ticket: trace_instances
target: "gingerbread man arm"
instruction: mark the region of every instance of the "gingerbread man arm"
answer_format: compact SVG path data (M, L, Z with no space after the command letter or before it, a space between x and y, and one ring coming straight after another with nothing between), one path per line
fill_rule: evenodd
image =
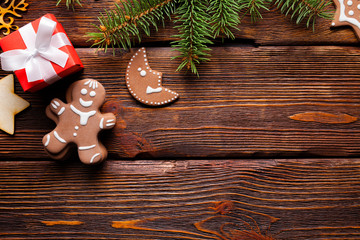
M116 122L116 118L114 114L110 113L105 113L107 114L102 114L101 118L100 116L100 121L99 125L100 129L110 129L114 127Z
M59 99L56 98L52 100L49 106L50 110L56 115L59 116L64 113L64 112L66 109L66 104L64 103Z

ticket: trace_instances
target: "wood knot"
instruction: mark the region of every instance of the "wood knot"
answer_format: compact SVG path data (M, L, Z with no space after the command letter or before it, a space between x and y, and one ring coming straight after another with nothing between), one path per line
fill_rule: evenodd
M219 213L223 215L230 213L235 207L234 208L234 203L231 201L225 200L227 201L223 201L215 202L215 207L210 207L210 209L212 209L217 213Z

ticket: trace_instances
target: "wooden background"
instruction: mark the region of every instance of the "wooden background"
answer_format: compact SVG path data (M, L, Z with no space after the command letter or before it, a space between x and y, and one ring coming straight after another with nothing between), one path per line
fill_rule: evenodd
M83 0L84 8L77 7L75 12L66 10L64 3L55 8L56 0L29 0L29 10L16 23L21 26L47 13L54 13L66 30L85 66L84 72L65 79L37 93L24 93L16 81L16 93L31 103L31 107L16 116L16 135L10 136L0 130L0 239L209 239L228 240L269 239L360 239L360 52L359 43L352 30L346 27L330 29L331 20L319 20L314 32L294 23L274 9L263 14L264 20L253 25L248 17L243 19L235 40L212 46L212 61L199 67L200 78L181 72L175 72L179 62L169 60L176 54L170 47L174 32L171 23L128 52L118 50L115 55L91 48L84 33L96 30L91 24L96 23L99 11L113 8L113 0ZM113 112L117 117L116 128L100 135L109 152L108 160L100 166L89 167L80 163L76 156L66 162L57 162L48 158L41 144L41 138L55 127L54 123L44 115L44 110L54 96L64 99L66 88L75 80L91 77L101 81L107 90L107 100L102 111ZM124 83L125 70L130 57L141 46L147 47L150 66L164 73L163 84L180 94L180 99L167 107L151 108L140 104L130 96ZM0 77L6 76L8 72L0 71Z

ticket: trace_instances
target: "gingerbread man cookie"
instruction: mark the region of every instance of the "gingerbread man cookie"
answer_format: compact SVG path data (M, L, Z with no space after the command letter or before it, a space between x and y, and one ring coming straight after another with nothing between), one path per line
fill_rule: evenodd
M57 125L55 129L44 137L42 141L45 149L51 157L58 159L63 158L70 148L69 144L73 143L77 146L78 154L81 161L86 164L94 164L103 161L107 156L107 149L98 141L98 133L104 129L110 129L114 127L116 119L113 113L108 113L102 114L99 109L105 100L105 89L98 81L90 79L85 79L72 84L67 91L66 98L67 104L58 99L53 99L51 103L46 110L47 116L54 121Z

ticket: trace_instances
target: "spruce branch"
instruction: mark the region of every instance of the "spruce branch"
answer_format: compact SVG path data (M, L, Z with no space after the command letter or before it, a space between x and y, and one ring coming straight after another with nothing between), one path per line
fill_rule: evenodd
M209 61L208 56L210 56L209 51L212 50L206 46L213 43L209 39L211 36L211 28L208 21L210 18L207 12L207 0L181 0L179 6L176 11L177 18L174 22L178 25L174 27L179 30L179 34L174 36L180 39L171 43L172 45L180 54L172 59L180 58L182 61L177 69L178 72L185 67L189 70L190 68L193 74L199 75L196 66L196 64L203 62Z
M74 7L76 3L77 4L81 6L82 6L80 1L82 0L66 0L66 5L68 9L69 9L71 6L74 11ZM55 5L58 6L62 1L63 0L58 0L57 4Z
M280 11L286 16L291 14L291 19L295 19L297 25L306 19L306 26L308 27L312 26L314 31L315 26L316 18L332 19L333 15L333 11L327 7L332 4L332 0L275 0L275 4Z
M261 19L262 19L261 11L262 9L268 11L269 11L269 8L270 4L274 1L270 0L238 0L239 2L240 9L245 12L244 15L249 14L250 14L252 23L253 22L256 22Z
M175 0L129 0L129 2L122 2L122 7L115 3L115 9L109 11L105 10L105 14L103 14L98 18L100 22L100 26L97 27L100 32L94 33L88 33L90 40L94 40L94 45L96 45L100 48L104 48L106 50L110 46L114 49L117 47L125 49L131 48L132 42L136 39L141 43L142 32L149 36L150 36L150 26L153 26L158 31L158 23L161 22L164 26L164 20L166 16L170 18L175 10Z
M231 29L238 30L237 26L240 24L240 20L239 15L240 7L237 0L210 0L208 10L210 17L211 15L210 22L213 38L215 38L221 35L225 35L227 38L236 39Z
M330 0L122 0L120 5L116 4L113 10L106 10L98 18L100 24L97 26L98 32L92 33L88 33L89 39L94 41L94 45L106 50L110 47L114 52L117 47L125 49L131 48L135 41L141 42L143 34L150 36L151 27L157 31L159 22L163 24L166 17L170 19L172 15L176 15L173 21L178 32L175 36L178 40L172 42L171 44L174 50L178 51L178 55L172 59L179 59L182 60L176 71L186 68L198 76L197 65L203 62L209 61L209 51L211 50L208 46L212 43L211 38L224 37L235 39L234 31L238 29L241 13L250 15L253 23L262 19L261 10L269 11L270 4L274 4L285 16L290 14L292 19L296 19L296 23L298 24L305 20L308 28L312 23L313 29L317 18L323 18L328 19L332 18L332 11L328 7L332 1ZM76 3L80 4L80 0L66 0L68 5ZM59 3L63 0L58 0Z

